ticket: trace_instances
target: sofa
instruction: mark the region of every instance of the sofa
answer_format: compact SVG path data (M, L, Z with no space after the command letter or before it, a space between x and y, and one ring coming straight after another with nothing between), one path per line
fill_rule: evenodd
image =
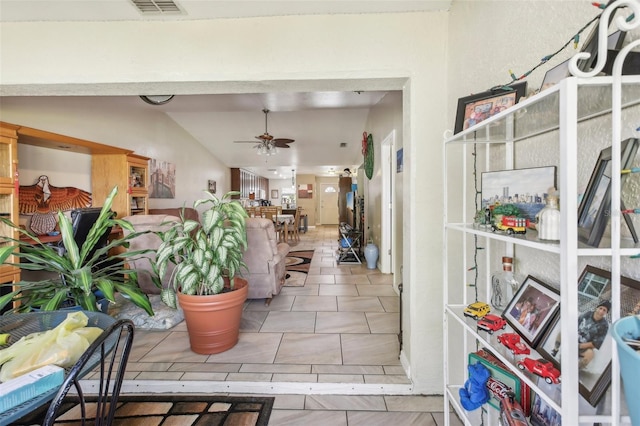
M175 216L180 218L183 212L183 208L164 208L162 209L149 209L148 212L149 215L166 215ZM197 210L191 207L185 207L184 209L185 219L191 219L200 222L199 214Z
M286 257L290 250L290 246L286 243L279 243L273 222L269 219L263 218L246 218L247 241L248 245L243 257L249 272L243 272L242 276L249 282L248 299L266 299L265 303L269 304L273 296L279 294L286 278Z

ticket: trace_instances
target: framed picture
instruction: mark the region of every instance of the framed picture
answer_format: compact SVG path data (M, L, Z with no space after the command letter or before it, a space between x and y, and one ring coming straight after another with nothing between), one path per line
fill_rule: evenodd
M512 327L530 346L535 347L544 334L547 328L551 323L555 315L559 308L560 295L556 290L534 277L529 275L524 281L512 299L506 307L502 315Z
M584 44L582 45L581 52L585 52L590 54L590 58L579 60L577 65L580 70L586 72L590 71L595 65L597 61L599 32L599 21L597 21L588 35ZM619 49L623 42L625 34L627 33L619 34L614 33L608 36L608 49ZM619 8L611 13L609 17L608 26L610 26L617 14L623 8ZM606 6L608 7L616 0L609 0Z
M279 197L279 191L277 189L273 189L272 191L271 189L271 199L278 199Z
M542 83L540 89L540 91L544 90L557 84L562 80L570 75L569 68L569 59L563 62L548 70L545 75Z
M566 60L547 71L543 80L540 91L544 90L558 83L562 80L570 75L569 68L569 60ZM625 38L626 32L619 30L608 36L608 47L607 64L603 70L606 74L611 75L611 68L617 52L617 50L621 48ZM582 62L583 67L589 64L586 62ZM588 61L591 63L595 63L596 56L593 61ZM592 47L588 47L588 51L592 51Z
M402 173L403 171L403 148L399 148L401 149L397 150L396 157L397 173Z
M610 191L611 187L611 170L612 148L610 147L601 151L578 209L578 236L580 241L594 247L598 247L609 221L611 201ZM638 151L639 139L631 138L621 141L621 169L627 169L631 167ZM627 215L623 215L634 241L639 242L632 220ZM627 177L624 173L621 177L621 185ZM625 209L623 203L620 208Z
M525 81L512 84L507 88L498 88L461 98L458 101L456 119L454 130L454 134L473 126L498 113L516 104L519 100L526 92L527 83Z
M543 399L533 392L533 394L531 405L530 422L532 426L562 426L561 415L556 411ZM547 384L543 378L538 378L536 383L538 387L555 401L560 403L561 397L561 385Z
M313 184L299 184L298 187L298 198L313 198Z
M175 164L154 159L150 159L149 164L150 179L151 185L149 191L149 198L175 198L175 191L176 171Z
M482 209L498 203L515 205L521 212L523 216L534 222L536 214L546 206L545 202L549 188L556 188L556 166L508 170L481 173L481 182Z
M611 304L611 272L587 265L580 276L577 289L578 293L578 343L583 346L579 354L579 386L580 394L593 406L597 405L609 386L611 379L611 353L612 339L608 337L608 333L611 320L610 308ZM536 349L541 355L559 367L561 355L560 315L555 318L554 324L550 326ZM640 282L621 276L621 316L636 315L640 310Z
M216 192L216 181L212 180L208 180L208 192L215 194Z

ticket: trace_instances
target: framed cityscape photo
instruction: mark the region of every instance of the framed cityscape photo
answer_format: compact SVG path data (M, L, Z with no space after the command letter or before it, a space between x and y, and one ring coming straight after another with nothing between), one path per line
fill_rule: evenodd
M552 322L559 308L560 298L559 292L533 276L529 275L524 281L512 299L506 307L502 315L511 326L530 346L535 347L544 334L547 328Z
M481 186L482 206L483 210L494 204L510 204L516 206L520 211L522 216L534 223L536 214L546 206L545 201L550 188L556 188L556 167L552 166L485 172L481 176Z
M515 83L508 86L495 88L487 91L460 98L458 101L456 119L454 130L454 134L466 129L485 120L514 105L518 102L520 98L526 94L527 81Z
M581 200L578 211L578 239L582 242L593 247L599 246L609 221L611 205L611 172L612 146L601 151L591 176L586 190ZM630 138L621 142L621 169L627 169L633 165L640 144L637 138ZM639 241L632 220L626 215L622 215L635 242ZM621 174L621 186L624 182L627 174ZM624 206L621 202L621 209L624 210Z

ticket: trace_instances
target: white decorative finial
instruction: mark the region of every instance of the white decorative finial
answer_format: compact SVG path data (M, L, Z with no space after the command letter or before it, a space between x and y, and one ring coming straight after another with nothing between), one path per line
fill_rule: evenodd
M617 16L613 21L618 30L628 31L639 26L640 22L640 2L637 0L618 0L606 7L599 18L597 38L598 43L597 50L597 58L595 66L589 71L582 70L578 68L578 61L590 58L592 54L587 52L582 52L578 53L571 58L569 62L569 70L571 74L577 77L592 77L600 73L604 67L607 59L609 22L611 14L619 8L629 7L632 12L623 16ZM627 22L626 17L631 15L632 13L634 18Z

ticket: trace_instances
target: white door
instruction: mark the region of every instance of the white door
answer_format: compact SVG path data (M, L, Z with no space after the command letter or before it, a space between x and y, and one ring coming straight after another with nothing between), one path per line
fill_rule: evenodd
M339 217L338 208L338 185L336 184L321 183L320 186L320 224L338 224Z

